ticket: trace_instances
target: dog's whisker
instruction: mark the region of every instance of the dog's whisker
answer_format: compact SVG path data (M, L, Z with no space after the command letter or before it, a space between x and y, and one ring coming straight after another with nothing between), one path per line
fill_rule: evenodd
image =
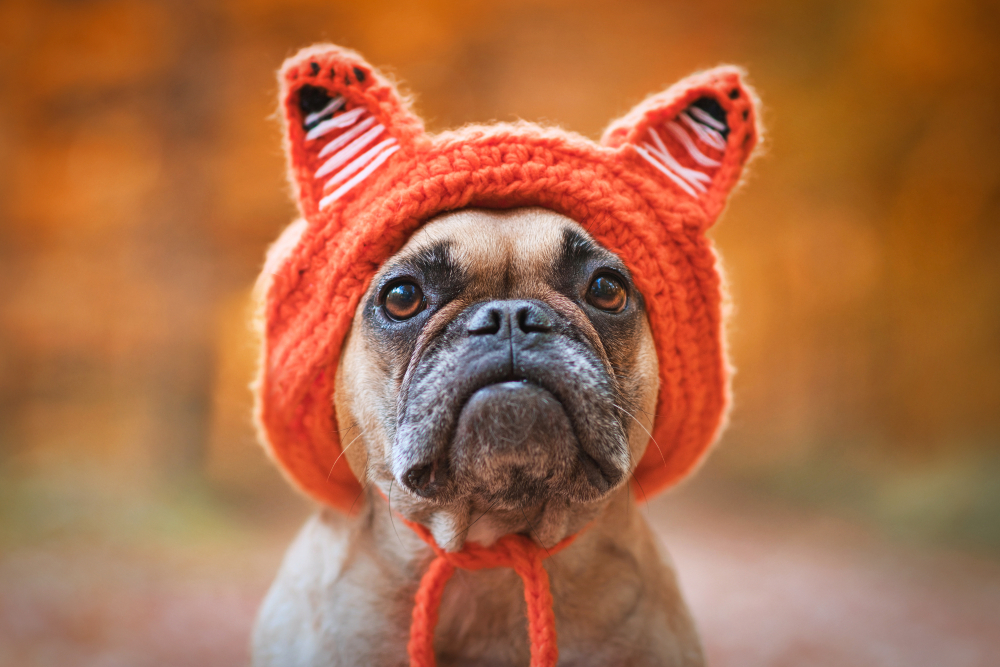
M528 519L522 507L520 511L527 525L529 533L535 541L539 544L549 557L552 555L549 551L547 547L543 544L534 532L533 527L531 523Z
M627 524L630 518L630 512L628 499L626 499L626 522ZM629 494L631 493L630 488L630 481L626 478L626 489L627 489L626 493Z
M391 506L391 496L394 479L391 477L390 482L389 489L387 498L389 515L391 524L401 547L405 548L402 542L395 525L392 511Z
M487 509L483 512L473 521L465 528L463 532L466 532L482 518L487 514L496 506L500 499L499 496L489 505Z
M629 469L631 478L635 480L639 488L643 498L643 502L647 510L647 516L648 514L648 498L641 483L634 473L634 469L632 465L632 454L630 448L629 453ZM663 457L662 451L650 433L650 438L656 444L659 451L660 449L661 460ZM627 485L630 494L630 486L627 478ZM615 406L624 411L624 409L616 405ZM647 434L650 432L643 427ZM636 420L641 427L643 425ZM627 506L627 512L628 510L628 504ZM644 410L644 414L646 414Z
M626 502L626 524L630 518L630 504L631 497L630 482L628 478L626 478L627 495ZM628 467L631 472L632 469L632 455L631 448L629 448L628 453Z
M644 430L651 440L656 446L664 465L666 465L666 461L661 448L656 440L648 429L630 412L614 403L612 405L623 412L631 418Z
M348 511L349 516L352 512L354 507L358 500L361 496L368 489L372 481L369 477L362 486L351 505Z
M631 477L636 481L638 486L643 497L643 501L646 506L648 511L648 498L645 492L639 479L635 476L634 472L630 472Z
M364 435L363 429L347 446L343 447L340 453L328 472L327 481L329 482L332 475L332 472L336 465L350 447L352 445L361 437Z

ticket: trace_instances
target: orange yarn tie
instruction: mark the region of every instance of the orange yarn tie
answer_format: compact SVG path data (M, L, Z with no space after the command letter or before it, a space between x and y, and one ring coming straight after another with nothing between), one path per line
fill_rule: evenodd
M438 620L440 603L445 586L458 566L469 571L498 567L512 567L523 580L526 604L531 655L530 667L554 667L558 659L558 652L553 604L548 575L542 564L544 558L553 555L572 543L576 535L569 536L547 551L522 535L506 535L489 548L468 542L460 552L449 553L439 547L426 527L404 519L407 525L433 549L437 555L422 578L415 599L408 648L411 667L435 667L436 663L433 646L434 633Z

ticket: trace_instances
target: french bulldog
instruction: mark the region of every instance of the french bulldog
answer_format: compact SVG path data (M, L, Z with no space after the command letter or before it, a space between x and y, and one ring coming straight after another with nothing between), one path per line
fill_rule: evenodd
M293 544L259 614L252 643L258 667L306 665L534 665L703 665L702 649L670 564L632 499L673 486L695 469L724 426L730 390L723 327L726 293L709 235L760 136L755 95L738 68L723 66L691 75L612 121L598 141L535 123L493 123L430 134L393 83L350 49L323 43L305 48L281 66L279 96L290 182L302 218L288 227L268 254L258 286L262 354L254 394L260 440L290 482L322 506Z
M575 220L543 208L496 210L464 208L429 219L378 271L359 304L340 358L333 399L344 458L363 487L351 515L324 508L310 518L293 543L259 613L251 642L256 667L408 665L407 644L415 590L434 553L429 546L401 523L403 517L427 527L440 548L455 552L469 542L489 546L507 534L523 534L546 549L575 534L572 545L546 559L557 625L560 665L702 666L704 653L669 559L634 501L633 470L651 441L658 386L658 362L643 299L622 259L601 246ZM438 665L516 666L530 663L521 580L510 568L457 572L444 591L435 638Z

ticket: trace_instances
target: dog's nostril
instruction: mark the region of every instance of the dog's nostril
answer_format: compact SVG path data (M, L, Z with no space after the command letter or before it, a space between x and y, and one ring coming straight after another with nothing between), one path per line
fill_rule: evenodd
M502 317L500 312L494 308L483 308L476 313L468 324L467 329L470 334L479 335L493 335L499 333L502 323Z
M434 488L437 476L436 465L433 463L413 467L405 473L403 480L408 487L415 492L421 495L427 495Z
M544 310L532 305L527 305L517 310L516 319L519 329L525 333L544 333L552 330L552 322Z
M553 330L553 321L545 308L535 303L526 301L496 301L478 308L471 316L466 325L468 333L474 335L499 335L506 337L518 330L523 333L547 333Z

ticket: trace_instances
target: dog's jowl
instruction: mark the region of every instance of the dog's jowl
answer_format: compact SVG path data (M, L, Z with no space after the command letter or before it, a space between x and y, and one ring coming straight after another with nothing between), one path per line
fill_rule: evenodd
M722 429L728 397L728 371L722 334L722 283L706 230L714 223L757 140L753 96L732 67L705 71L650 99L610 126L600 144L557 130L529 125L477 127L430 137L389 82L351 51L325 45L305 50L284 65L282 91L291 177L303 215L273 246L258 286L264 351L256 391L261 438L291 481L321 505L295 541L260 611L252 643L256 666L324 665L702 665L702 648L668 560L636 505L635 497L659 492L692 471Z

